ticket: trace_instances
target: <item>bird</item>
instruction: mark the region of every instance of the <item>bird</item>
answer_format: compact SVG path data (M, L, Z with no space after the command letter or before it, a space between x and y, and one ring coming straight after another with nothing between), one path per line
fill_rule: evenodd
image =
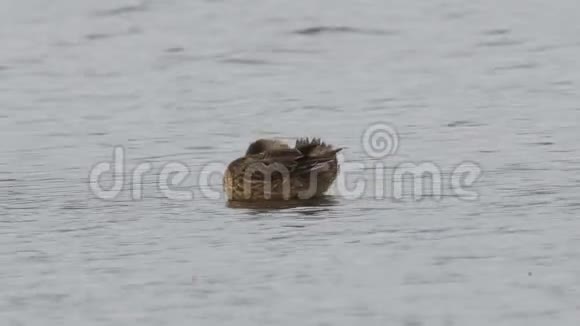
M297 139L293 147L277 139L258 139L249 145L244 156L234 160L227 166L223 180L223 187L229 201L259 201L312 199L323 196L335 180L339 170L337 155L343 148L336 148L324 142L319 138L302 137Z

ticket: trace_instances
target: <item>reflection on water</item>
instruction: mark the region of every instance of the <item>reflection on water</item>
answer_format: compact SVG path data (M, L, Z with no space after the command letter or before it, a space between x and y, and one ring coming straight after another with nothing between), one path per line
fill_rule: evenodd
M338 200L331 196L323 196L323 197L301 200L292 200L270 201L258 201L254 202L248 201L229 201L225 204L230 208L243 209L248 209L262 212L267 211L272 211L296 208L315 207L321 207L334 206L339 204ZM306 211L299 211L303 213Z
M580 11L576 0L514 1L261 1L258 6L241 1L136 0L52 1L0 1L0 325L177 325L187 323L199 325L518 325L539 324L576 325L578 321L580 176L578 129L580 94ZM331 196L304 202L224 203L215 187L202 187L199 176L240 156L251 141L263 137L295 138L304 136L317 137L346 148L344 162L358 162L368 167L342 170L348 181L374 180L376 170L387 175L401 163L433 162L442 171L452 171L461 161L473 161L484 170L474 187L480 199L466 202L453 196L398 201L390 198ZM90 168L110 158L115 145L127 149L123 196L107 202L94 197L87 184ZM398 152L371 162L360 144L364 129L377 121L386 121L400 132ZM190 201L171 200L159 189L162 166L177 162L192 175L175 189L199 189ZM130 170L144 162L155 166L137 183ZM142 189L142 199L129 198L130 193ZM450 175L441 175L446 185Z

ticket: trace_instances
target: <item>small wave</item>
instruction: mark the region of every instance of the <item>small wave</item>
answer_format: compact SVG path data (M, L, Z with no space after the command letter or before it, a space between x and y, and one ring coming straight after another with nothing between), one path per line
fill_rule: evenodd
M314 26L311 27L300 29L293 31L294 34L306 35L311 36L325 34L354 34L377 35L391 35L396 33L391 31L376 29L357 28L345 26Z
M125 30L110 32L99 32L89 33L85 35L84 36L85 39L89 41L98 41L117 37L130 35L134 35L142 33L141 29L137 27L132 27Z
M115 16L129 14L133 13L146 11L148 8L145 2L143 2L138 4L132 5L120 6L120 7L102 10L97 11L93 14L96 16Z
M493 40L480 42L476 45L479 47L505 47L516 46L524 44L524 42L520 40L505 38L503 39Z
M550 146L555 144L554 142L546 141L541 141L543 142L539 142L531 143L531 145L540 146Z
M481 33L484 35L505 35L510 33L510 29L497 28L495 29L491 29L485 30Z
M248 65L268 65L273 64L272 62L265 60L258 59L242 58L228 58L224 59L221 59L220 62L225 63L233 64Z
M472 121L466 120L456 120L458 121L454 121L447 124L448 127L476 127L483 126L483 124Z
M176 46L174 47L172 47L165 49L166 54L167 53L180 53L185 51L186 50L182 47Z
M502 71L521 70L525 70L537 68L539 65L535 63L530 62L528 63L524 63L514 64L502 66L495 67L490 71L495 72Z

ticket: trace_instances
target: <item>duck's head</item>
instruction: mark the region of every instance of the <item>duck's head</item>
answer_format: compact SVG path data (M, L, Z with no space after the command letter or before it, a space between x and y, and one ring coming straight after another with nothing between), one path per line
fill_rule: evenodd
M269 150L284 149L290 148L288 145L278 140L270 139L259 139L254 142L250 144L246 152L246 155L252 155L261 153Z

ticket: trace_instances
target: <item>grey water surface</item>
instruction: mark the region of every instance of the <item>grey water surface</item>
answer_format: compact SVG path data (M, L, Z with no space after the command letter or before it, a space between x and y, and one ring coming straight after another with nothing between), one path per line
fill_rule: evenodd
M580 317L580 139L580 6L576 0L293 1L150 1L0 0L0 325L517 325L576 325ZM221 168L242 154L250 141L259 137L295 138L314 135L343 148L344 168L340 179L350 186L365 183L366 189L354 197L336 187L323 202L284 208L230 206L221 195ZM408 191L402 200L377 193L377 172L387 190L402 186L392 177L400 163L430 163L441 172L443 193L415 199ZM100 180L105 189L118 179L125 186L114 199L100 199L91 187L90 172L110 160L117 145L124 150L124 173L105 173ZM399 135L398 149L386 157L366 152L364 132L376 122L388 123ZM483 171L465 190L478 195L470 200L454 193L450 178L463 163ZM194 194L192 199L175 199L162 186L166 164L187 168L188 178L168 190ZM135 167L152 164L142 180L131 178Z

